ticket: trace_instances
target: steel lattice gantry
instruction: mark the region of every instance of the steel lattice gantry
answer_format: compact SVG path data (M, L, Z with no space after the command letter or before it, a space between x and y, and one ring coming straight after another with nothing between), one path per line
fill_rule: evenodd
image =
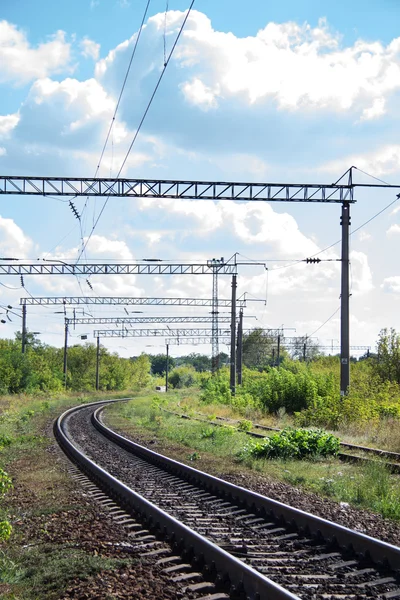
M136 306L141 305L184 306L205 306L212 307L213 299L193 298L170 298L164 297L156 298L140 297L142 298L122 297L88 297L75 296L71 297L28 297L20 299L20 305L92 305L131 305ZM227 308L231 307L231 300L218 298L219 307ZM242 308L246 306L246 299L241 300L237 300L237 306Z
M14 263L0 264L0 275L86 275L147 275L181 275L185 274L196 275L212 274L213 270L209 265L198 263L183 263L179 264L165 263L159 263L155 264L151 263L101 264L95 263L88 264L46 263L34 263L26 264ZM222 275L232 275L237 273L237 265L246 263L229 264L225 263L218 266L218 273Z
M201 328L169 329L160 329L120 329L100 330L96 330L92 333L94 337L107 338L116 337L120 338L135 337L170 337L172 338L201 336L204 337L208 337L211 342L212 329ZM230 329L221 329L217 332L219 336L223 337L230 334ZM247 330L243 333L249 333Z
M99 324L115 324L126 325L152 323L206 323L208 324L212 322L212 316L194 316L181 317L179 316L163 316L159 317L155 316L135 317L110 317L66 318L64 322L68 325ZM225 323L231 323L231 316L224 316L219 318L220 322Z
M166 345L202 345L211 344L212 339L211 336L196 336L194 337L167 338L166 337L165 342ZM231 337L225 335L223 336L219 336L219 341L221 344L230 345L231 343Z
M342 235L341 258L341 369L340 384L341 394L347 394L350 378L349 300L350 293L349 282L349 248L350 204L355 202L354 191L356 187L381 188L399 188L399 185L389 185L381 183L365 184L353 183L353 171L356 167L351 167L336 183L328 184L225 182L138 179L42 177L12 176L0 176L0 195L4 194L46 196L95 196L139 198L189 199L240 201L299 202L335 203L342 205L341 222ZM2 274L29 274L26 272L8 271L9 266L3 265ZM91 270L83 274L93 274ZM347 182L341 183L346 176Z
M272 183L232 182L223 182L167 180L96 178L40 177L14 176L0 176L0 194L13 194L43 196L95 196L143 198L225 200L264 201L315 202L336 203L353 202L353 184L300 184Z

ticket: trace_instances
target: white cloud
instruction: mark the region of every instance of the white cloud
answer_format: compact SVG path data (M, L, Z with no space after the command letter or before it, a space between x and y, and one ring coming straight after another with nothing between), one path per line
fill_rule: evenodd
M19 226L15 223L13 219L0 217L0 251L3 256L22 258L28 257L29 253L33 246L32 240L27 237Z
M351 273L351 285L352 293L356 295L364 294L372 290L374 287L372 279L372 273L368 263L368 258L366 254L362 252L353 251L350 253Z
M387 235L389 236L396 235L400 234L400 225L396 224L392 224L386 232Z
M0 83L8 83L23 84L37 78L45 77L53 73L58 73L69 67L71 50L70 44L66 42L64 32L60 31L49 37L48 41L40 44L35 48L30 45L25 33L12 24L4 20L0 24Z
M243 38L213 29L210 19L204 14L194 9L189 17L173 59L179 81L178 86L188 103L207 111L218 108L222 109L235 98L241 105L268 105L273 101L280 109L291 111L317 109L344 112L351 110L363 121L377 118L385 114L387 97L400 89L400 37L386 45L376 42L367 42L360 39L350 46L343 46L339 35L331 30L323 18L315 28L308 24L299 25L295 22L269 23L255 35ZM142 69L140 80L159 68L158 45L164 33L165 13L159 13L148 20L143 32L143 39L151 56L146 69ZM110 52L108 56L97 64L96 76L100 78L108 75L113 79L112 70L135 41L134 36ZM184 13L179 11L169 11L167 15L167 36L173 36L180 27Z
M17 125L19 121L19 113L14 113L16 114L12 114L1 116L0 114L0 139L4 139L9 137L13 130Z
M81 54L87 58L91 58L96 61L99 57L100 49L100 44L95 42L88 38L84 38L80 44L81 50Z
M217 93L207 86L198 78L194 78L192 81L183 83L181 87L184 95L189 102L202 108L205 110L209 110L211 108L215 108L218 106L217 99L218 93Z
M332 161L321 166L319 170L331 173L339 173L347 170L349 165L353 165L375 176L382 176L398 172L400 169L400 145L393 144L383 146L371 152L349 155L345 157Z
M395 293L400 293L400 276L392 276L384 279L383 282L380 287L384 292Z
M372 235L369 233L363 230L364 231L360 231L358 235L358 238L360 242L370 241L372 239Z
M183 85L182 90L191 102L197 101L200 106L212 106L220 95L225 97L238 96L252 104L271 98L283 109L328 108L336 110L347 110L353 107L361 111L363 120L374 118L383 114L385 109L385 97L391 92L400 88L400 38L395 39L386 46L378 42L366 42L358 39L352 46L342 47L339 35L330 30L325 20L321 19L317 27L312 27L308 24L299 25L295 22L269 23L254 36L240 38L230 33L224 33L214 30L207 16L197 11L192 10L175 57L186 68L191 67L196 73ZM182 13L171 10L168 14L168 29L173 30L182 19ZM160 31L164 28L164 15L159 14L149 19L148 25Z

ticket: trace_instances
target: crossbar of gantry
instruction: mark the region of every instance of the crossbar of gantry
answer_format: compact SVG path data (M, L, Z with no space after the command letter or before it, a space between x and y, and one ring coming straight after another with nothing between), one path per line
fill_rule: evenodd
M213 273L212 269L208 264L183 263L179 264L149 263L138 263L114 264L110 263L72 264L65 263L57 264L29 263L31 264L0 263L0 275L75 275L83 275L87 276L92 275L182 275L186 274L195 275L209 275ZM218 266L218 273L221 275L231 275L237 273L237 265L245 263L230 264L226 263Z
M93 335L94 337L107 338L118 337L116 338L139 337L182 337L205 336L209 337L211 341L212 331L211 329L202 328L168 329L157 328L159 329L124 329L94 330ZM229 333L228 329L218 329L218 335L222 337ZM248 334L250 330L243 332Z
M175 306L212 306L212 299L202 298L178 298L156 297L152 298L148 297L86 297L74 296L72 297L29 297L20 299L20 305L81 305L128 305L136 306L140 305ZM219 307L231 307L231 300L218 298ZM236 301L237 306L242 308L246 306L247 299Z
M165 338L165 344L168 345L211 345L212 338L209 336L196 336L192 337L170 338ZM231 344L231 336L220 336L218 341L222 344L229 345Z
M125 178L121 179L106 178L46 177L12 176L0 176L0 195L6 195L10 194L34 196L102 196L113 197L181 199L264 201L308 202L331 203L354 202L353 193L353 185L349 184L289 183L219 182L206 181L158 180Z
M64 322L68 325L113 324L129 325L134 324L157 323L212 323L212 316L198 316L194 315L185 317L175 316L166 316L126 317L92 317L66 318ZM218 320L222 323L231 323L231 316L220 316Z

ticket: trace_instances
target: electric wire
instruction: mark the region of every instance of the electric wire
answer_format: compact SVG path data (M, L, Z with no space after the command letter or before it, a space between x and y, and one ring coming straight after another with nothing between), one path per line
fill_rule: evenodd
M313 332L309 335L306 336L308 337L312 337L321 329L337 314L341 307L339 306L333 314L321 325Z
M180 38L195 1L196 0L192 0L175 40L158 79L155 87L149 100L143 115L126 154L119 169L116 179L120 177L122 171L126 163L133 146L137 139L155 96L161 83L166 70ZM110 197L110 194L104 202L88 237L85 243L85 247L86 247L106 207ZM78 258L78 261L82 255L82 251Z

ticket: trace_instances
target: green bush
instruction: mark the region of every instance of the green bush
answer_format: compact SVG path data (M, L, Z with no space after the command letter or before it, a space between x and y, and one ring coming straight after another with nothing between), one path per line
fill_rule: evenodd
M191 387L197 383L197 375L196 371L194 367L190 366L182 365L184 366L177 367L170 373L169 377L169 381L171 385L175 388L180 389L186 387Z
M321 430L293 429L289 428L275 434L259 442L253 442L248 449L250 456L257 458L280 458L284 459L295 458L300 459L321 456L334 456L338 453L340 445L340 439Z

